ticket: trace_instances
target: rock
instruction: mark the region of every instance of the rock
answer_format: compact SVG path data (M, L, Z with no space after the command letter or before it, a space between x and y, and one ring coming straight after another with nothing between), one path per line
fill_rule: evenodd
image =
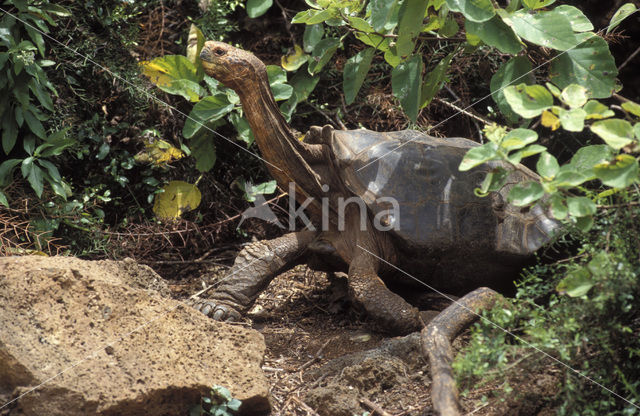
M11 415L186 415L215 384L229 388L233 396L243 401L242 413L264 414L269 412L268 385L260 367L265 349L264 339L258 332L213 321L179 302L160 296L169 292L162 279L149 268L130 261L85 261L74 258L28 256L0 258L0 399L0 415L11 408Z
M305 397L305 402L317 411L322 416L349 416L362 414L363 410L358 399L365 397L375 397L384 391L407 382L407 374L417 367L422 367L424 363L420 349L420 333L416 333L403 337L399 337L383 341L377 348L350 354L334 359L320 367L307 372L304 378L321 380L318 386L310 390Z

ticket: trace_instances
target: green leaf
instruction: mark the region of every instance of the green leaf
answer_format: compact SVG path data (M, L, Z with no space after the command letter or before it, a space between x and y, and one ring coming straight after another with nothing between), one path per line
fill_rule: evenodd
M635 4L631 3L626 3L619 8L612 17L609 25L606 32L608 34L616 27L625 19L633 13L635 12L636 8Z
M577 172L579 171L570 170L563 166L560 171L555 178L552 183L554 187L561 188L570 188L578 186L587 181L594 178L589 177L587 173Z
M205 125L210 122L217 120L221 118L232 110L234 105L229 103L226 94L218 94L211 96L207 96L195 104L186 121L183 128L183 136L186 138L191 138Z
M346 105L352 104L365 79L370 67L374 55L375 49L371 48L367 48L347 60L343 73L343 86Z
M299 68L305 63L309 60L309 56L305 54L303 49L298 44L294 45L294 49L293 53L287 55L281 56L281 65L285 70L290 71L295 71Z
M38 197L41 198L44 187L43 177L41 168L33 163L34 159L30 157L23 160L22 163L21 169L23 177L27 179L33 189Z
M515 165L519 163L524 158L538 154L547 150L548 149L544 146L536 144L532 144L520 150L509 155L507 159L511 163Z
M603 144L601 145L592 145L581 147L574 155L569 163L561 168L561 171L572 171L579 172L590 180L595 178L594 167L599 164L611 159L613 156L612 149L608 146Z
M565 130L575 132L579 132L583 130L585 118L587 114L582 108L574 108L570 110L566 110L560 107L559 112L559 119L562 126Z
M446 0L447 4L452 11L461 12L465 17L465 18L474 22L485 22L491 19L496 13L491 0Z
M403 109L407 115L412 121L416 121L418 112L421 102L421 79L423 64L421 55L412 55L410 58L400 64L392 70L392 87L393 93L399 100Z
M567 197L567 203L569 214L575 217L582 217L589 216L595 214L597 209L595 203L590 199L586 197Z
M523 3L529 8L533 10L541 8L546 7L554 3L557 0L523 0Z
M571 26L572 30L575 32L583 32L590 31L594 29L593 25L589 19L577 8L573 6L567 5L560 5L553 9L553 13L561 14L567 17Z
M313 50L311 58L309 60L308 70L309 74L314 75L320 71L329 61L341 44L340 40L337 38L327 38L320 41Z
M640 105L632 101L627 101L623 103L622 102L621 106L625 111L637 117L640 117Z
M52 112L54 111L53 103L50 96L48 92L47 92L42 88L41 84L37 82L35 78L34 78L29 81L29 88L34 94L37 98L41 105L46 109Z
M158 218L163 219L174 220L180 217L185 212L195 209L199 206L201 199L201 193L196 185L181 181L171 181L162 188L164 192L157 194L154 202L153 211Z
M545 194L542 185L537 182L528 182L526 183L519 183L512 187L508 195L508 202L516 206L526 206L540 199Z
M504 53L515 55L522 49L522 44L511 28L502 21L499 16L495 16L491 19L483 23L477 23L470 20L465 20L465 28L468 34L472 34L477 36L486 44L494 47Z
M539 85L527 85L523 83L516 86L509 86L504 89L504 93L506 100L514 111L521 116L525 118L532 118L541 114L545 109L550 108L553 104L553 97L549 91L544 87Z
M567 217L568 213L568 208L565 200L563 196L559 193L555 193L551 195L549 200L550 204L551 213L556 220L561 220Z
M589 100L584 106L583 108L587 114L586 117L587 120L592 119L602 119L612 117L616 114L606 106L598 101L594 100Z
M195 66L186 56L178 55L169 55L149 61L141 62L142 73L150 79L150 81L164 91L176 95L180 95L193 102L197 101L201 95L204 95L204 90L198 83L203 79L203 74L199 73Z
M383 32L385 29L388 30L395 26L396 22L394 23L392 18L395 11L396 17L399 11L398 2L397 0L392 1L388 0L372 0L370 3L371 15L370 20L373 27L376 32ZM392 27L387 27L389 22L392 22Z
M638 181L639 177L639 165L637 160L633 156L626 154L621 154L615 157L615 161L612 163L607 162L596 165L594 169L596 177L601 180L604 185L616 188L625 188Z
M9 159L0 164L0 187L3 187L13 182L12 173L16 166L22 162L22 159Z
M303 37L303 42L304 52L311 53L317 44L322 38L324 34L324 29L322 24L317 24L313 25L307 25L304 32Z
M563 51L573 48L580 40L575 34L571 26L570 20L564 14L552 12L541 12L534 14L530 14L524 11L518 11L510 15L503 15L502 18L504 22L512 28L517 35L528 41L538 45Z
M582 267L577 270L569 273L557 284L556 290L561 294L566 294L571 297L580 297L586 295L595 284L592 278L591 274L587 268Z
M4 152L8 155L15 145L17 139L18 133L18 125L17 127L16 122L12 117L10 111L5 111L3 116L2 127L2 145Z
M427 2L423 0L404 0L400 9L398 29L398 36L396 42L396 55L403 58L409 55L413 52L415 45L415 38L421 33L422 29L423 21L427 6Z
M564 89L561 94L561 98L563 102L572 108L582 107L587 102L589 90L581 85L571 84Z
M213 138L207 134L201 133L190 139L190 146L192 153L196 160L196 169L201 172L207 172L214 166L216 159L216 150Z
M254 138L248 121L237 112L233 112L229 114L229 121L233 124L236 129L238 133L238 138L246 143L248 147L250 145L254 142Z
M33 133L37 136L42 139L46 139L46 134L43 125L33 112L29 109L28 109L24 111L23 110L23 114L28 126L32 133Z
M590 230L594 224L594 221L593 216L587 216L583 217L580 217L575 219L575 224L577 228L581 231L586 233L586 232Z
M506 100L503 89L508 86L514 83L524 83L529 84L533 83L533 79L530 73L532 68L528 59L523 56L517 56L504 63L494 75L491 79L490 87L493 99L496 103L501 111L509 121L514 122L518 120L518 115L512 111L510 106Z
M293 87L287 84L286 85L287 79L286 71L279 66L275 65L268 65L266 68L269 81L272 92L276 101L284 100L289 98L293 92Z
M640 122L634 124L634 132L636 139L640 141Z
M513 130L512 130L504 136L500 143L500 147L508 151L520 149L531 143L535 142L538 138L538 134L534 131L529 129L518 128Z
M497 143L489 142L480 146L474 147L468 150L461 162L459 168L460 171L467 171L488 161L500 158L499 156Z
M510 172L500 166L488 172L483 181L480 188L474 189L474 192L477 196L482 197L487 196L491 192L499 191L503 187Z
M628 121L619 119L606 119L608 120L595 121L590 127L591 131L599 136L611 147L616 150L619 150L623 147L633 142L633 127Z
M10 208L7 197L1 190L0 192L0 205L2 205L6 207L6 208Z
M551 180L556 176L559 171L559 164L557 160L554 156L547 152L544 152L540 154L538 161L536 165L536 169L539 175L545 179Z
M356 30L366 33L370 33L374 32L374 30L370 24L365 20L359 17L348 17L349 22L350 26Z
M421 98L421 103L420 108L426 107L431 101L435 95L442 87L445 81L448 68L455 52L455 51L449 54L438 63L434 69L427 74L424 84L422 85Z
M247 13L250 18L255 18L261 16L266 13L273 3L273 0L247 0L246 7Z
M550 69L550 78L559 87L564 88L572 84L578 84L590 90L592 98L607 98L614 92L616 85L615 79L618 72L606 41L600 37L594 36L562 54L552 61Z

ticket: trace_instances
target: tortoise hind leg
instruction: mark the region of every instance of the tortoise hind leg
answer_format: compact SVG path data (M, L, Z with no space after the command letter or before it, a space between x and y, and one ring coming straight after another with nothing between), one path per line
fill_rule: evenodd
M440 416L457 416L461 414L461 410L458 400L458 393L451 366L454 357L451 342L465 329L479 317L478 310L491 308L500 296L497 292L483 286L471 292L453 303L438 315L422 330L421 337L423 355L429 360L432 374L432 400L434 408Z
M348 277L349 295L352 302L364 308L368 315L390 332L398 334L406 334L418 330L422 327L418 309L412 306L401 297L389 290L377 274L375 267L376 259L368 253L362 252L351 261Z
M223 321L237 321L251 306L260 293L275 276L292 267L305 251L307 247L313 240L316 233L306 230L300 232L290 233L272 240L253 242L244 247L237 256L233 265L229 270L214 293L208 299L197 299L191 302L192 306L206 315L216 320Z

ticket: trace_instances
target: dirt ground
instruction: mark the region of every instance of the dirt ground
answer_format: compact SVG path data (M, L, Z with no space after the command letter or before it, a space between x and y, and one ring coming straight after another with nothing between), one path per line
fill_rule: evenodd
M271 384L273 415L361 416L368 410L371 415L416 416L435 415L430 398L430 369L420 351L418 334L394 338L375 330L375 324L358 315L350 306L346 298L346 279L312 271L305 266L300 266L277 277L261 295L242 325L250 326L262 333L266 340L267 350L263 369ZM542 367L546 373L536 374L517 368L510 372L508 381L511 391L507 396L503 392L506 379L498 376L494 382L472 388L462 399L464 414L483 415L555 415L552 403L562 372L550 365ZM208 277L177 281L170 285L175 297L184 297L221 278L225 271L217 266L200 275ZM456 351L466 344L468 337L466 332L453 343ZM447 302L441 301L440 307L446 307Z

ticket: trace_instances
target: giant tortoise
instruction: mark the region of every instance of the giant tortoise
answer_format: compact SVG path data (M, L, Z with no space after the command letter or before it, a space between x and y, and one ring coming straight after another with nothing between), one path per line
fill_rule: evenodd
M198 309L217 320L236 320L250 307L258 295L275 276L303 261L320 270L342 270L348 273L349 299L386 329L395 333L406 333L421 328L419 310L388 289L385 283L414 276L432 287L452 294L486 285L502 289L514 280L519 270L535 251L548 242L559 225L539 206L526 210L508 204L506 196L513 184L538 177L524 166L512 170L507 186L483 199L473 194L488 171L498 165L489 163L466 172L459 171L458 167L466 151L477 144L464 138L437 138L412 130L382 133L362 129L343 131L328 127L312 127L302 140L298 140L284 119L271 93L264 64L251 53L220 42L207 41L200 55L206 73L237 92L261 153L279 186L290 191L305 210L311 224L302 231L292 232L272 240L255 242L244 247L216 291L195 305Z

